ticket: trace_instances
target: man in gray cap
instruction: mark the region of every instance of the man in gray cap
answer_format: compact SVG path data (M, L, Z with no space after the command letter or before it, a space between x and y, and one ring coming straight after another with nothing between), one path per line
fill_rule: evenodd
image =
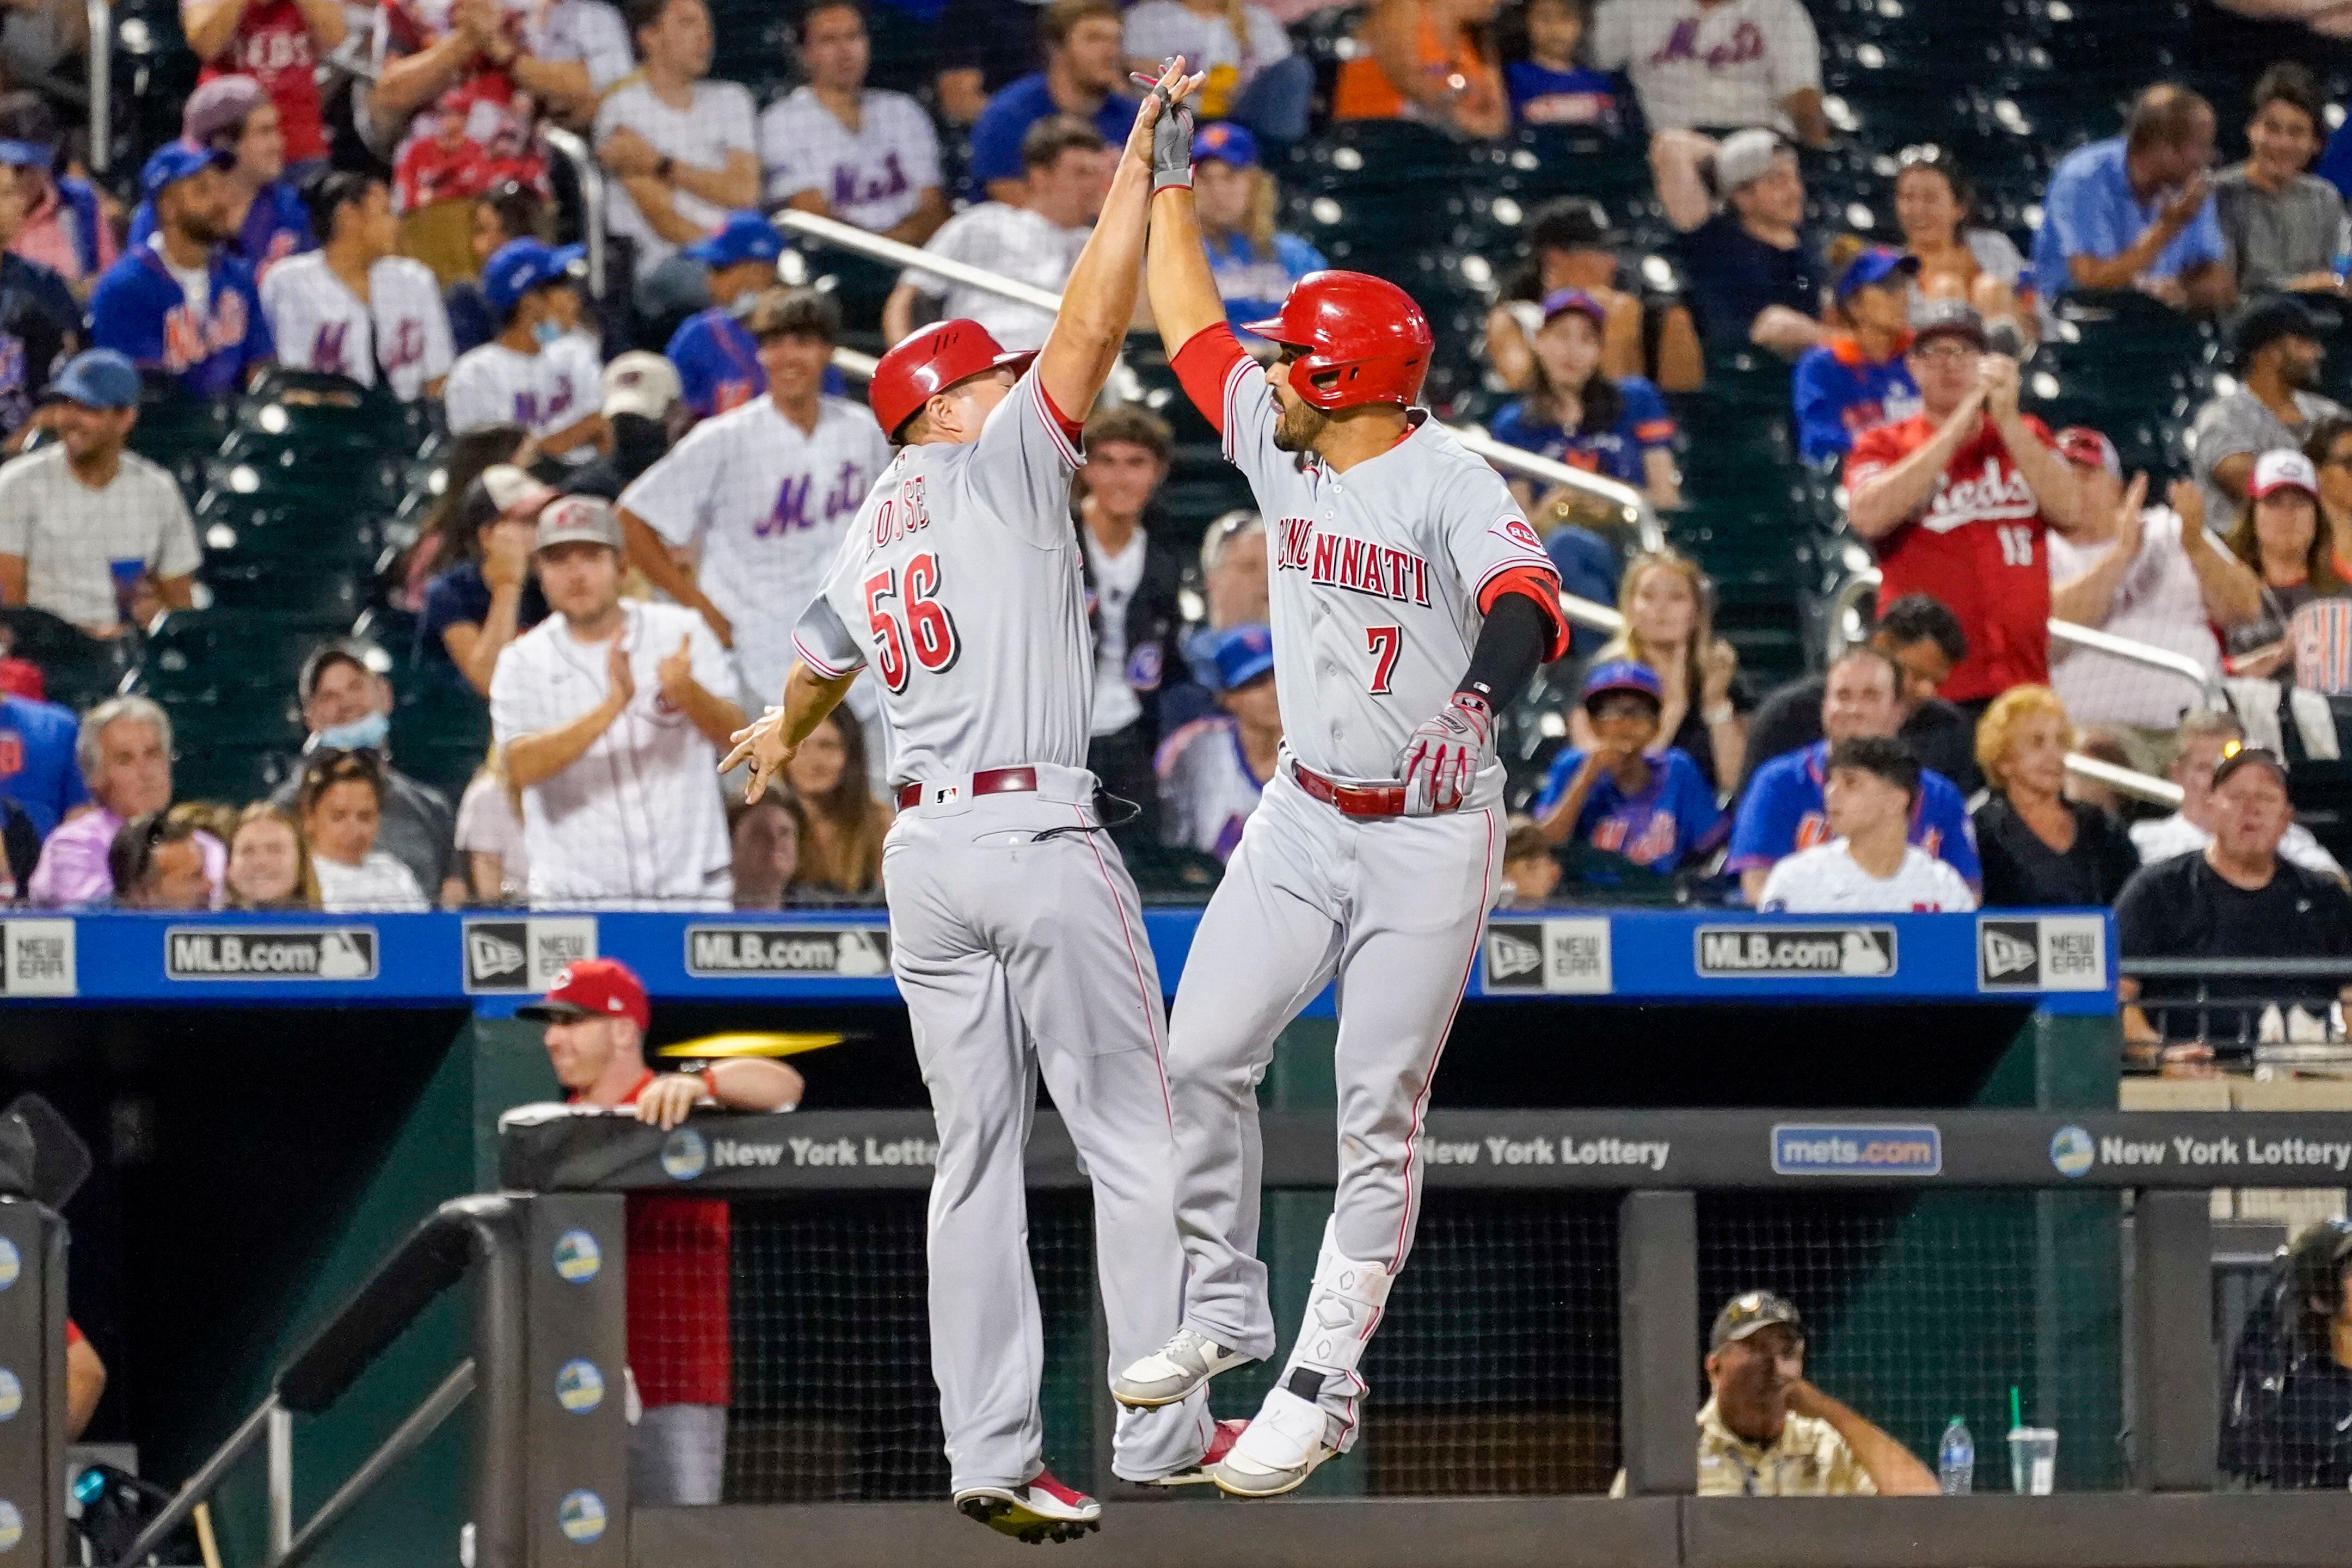
M2325 358L2324 326L2309 307L2293 296L2275 296L2248 306L2231 325L2231 346L2241 385L2228 395L2213 398L2199 411L2192 426L2191 449L2195 476L2203 487L2210 525L2226 535L2244 504L2256 459L2266 451L2300 448L2318 421L2344 415L2345 409L2317 392Z
M1695 131L1662 131L1653 139L1651 159L1660 201L1679 238L1676 247L1708 350L1721 353L1753 343L1793 359L1821 341L1822 297L1828 280L1812 236L1803 230L1805 192L1795 151L1770 131L1750 128L1717 141Z
M611 506L594 497L567 495L550 503L539 518L534 560L551 616L509 645L498 661L490 689L493 732L521 797L533 906L652 904L724 909L731 903L731 854L717 775L717 759L747 720L728 694L737 687L728 655L698 612L677 605L622 600L624 535Z
M1932 1495L1939 1490L1937 1476L1896 1438L1804 1378L1805 1330L1794 1303L1760 1289L1743 1292L1727 1302L1713 1322L1705 1365L1711 1395L1698 1413L1698 1496L1867 1496ZM1621 1472L1612 1495L1624 1496L1625 1479Z

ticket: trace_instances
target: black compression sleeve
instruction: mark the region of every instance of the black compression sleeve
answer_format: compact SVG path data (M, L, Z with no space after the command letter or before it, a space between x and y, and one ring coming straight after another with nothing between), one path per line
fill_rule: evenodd
M1504 592L1486 615L1468 668L1456 690L1478 695L1492 712L1499 713L1524 693L1540 665L1551 638L1551 622L1541 607L1525 592Z

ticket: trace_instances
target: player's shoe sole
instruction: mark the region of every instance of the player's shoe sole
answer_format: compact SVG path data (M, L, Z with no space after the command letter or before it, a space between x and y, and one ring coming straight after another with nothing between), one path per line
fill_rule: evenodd
M1200 1461L1185 1469L1139 1484L1152 1487L1168 1488L1213 1483L1213 1469L1225 1458L1248 1424L1243 1419L1229 1419L1217 1421L1209 1446Z
M954 1503L959 1511L998 1532L1029 1544L1075 1541L1099 1529L1101 1509L1097 1500L1066 1488L1044 1473L1022 1487L977 1487L955 1493Z
M1319 1448L1304 1465L1278 1471L1238 1470L1229 1460L1212 1468L1207 1476L1225 1495L1245 1499L1261 1499L1283 1495L1301 1486L1322 1463L1336 1456L1336 1449Z
M1219 1375L1258 1359L1237 1351L1231 1351L1183 1330L1169 1345L1127 1367L1110 1384L1114 1401L1128 1408L1150 1409L1178 1403Z

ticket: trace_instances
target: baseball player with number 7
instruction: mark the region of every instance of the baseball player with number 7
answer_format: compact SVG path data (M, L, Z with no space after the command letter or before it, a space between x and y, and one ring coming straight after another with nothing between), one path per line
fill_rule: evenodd
M1268 528L1271 621L1285 740L1281 760L1201 922L1176 994L1168 1061L1178 1156L1178 1223L1191 1268L1183 1324L1168 1343L1114 1379L1115 1397L1134 1408L1192 1397L1217 1372L1269 1355L1276 1343L1257 1242L1261 1161L1255 1096L1277 1034L1329 980L1338 980L1339 1181L1299 1335L1281 1377L1211 1477L1227 1493L1254 1498L1290 1491L1356 1437L1360 1360L1413 1236L1423 1172L1415 1152L1433 1076L1499 882L1505 775L1493 751L1495 717L1569 642L1555 571L1501 477L1414 405L1433 344L1426 318L1402 289L1365 275L1324 270L1297 280L1276 319L1247 325L1279 351L1262 371L1228 328L1195 214L1184 113L1158 126L1147 273L1150 305L1185 392L1222 435L1225 456L1247 476Z
M870 663L892 734L898 815L886 843L883 869L896 973L937 1119L940 1149L929 1204L929 1303L934 1362L957 1508L1023 1541L1068 1540L1097 1527L1100 1505L1044 1471L1038 1396L1043 1334L1025 1241L1024 1152L1042 1075L1088 1173L1112 1372L1172 1335L1182 1309L1184 1257L1175 1232L1162 996L1133 883L1093 810L1097 780L1086 768L1094 676L1077 543L1067 512L1082 423L1120 351L1140 280L1154 120L1199 87L1178 58L1143 104L1097 224L1067 282L1056 322L1036 353L1005 353L975 321L951 320L909 337L881 359L869 391L874 413L898 452L863 504L818 594L794 629L795 657L781 706L739 734L721 771L749 760L753 801ZM1233 1434L1210 1419L1203 1388L1144 1410L1122 1410L1114 1437L1115 1473L1147 1485L1201 1481Z

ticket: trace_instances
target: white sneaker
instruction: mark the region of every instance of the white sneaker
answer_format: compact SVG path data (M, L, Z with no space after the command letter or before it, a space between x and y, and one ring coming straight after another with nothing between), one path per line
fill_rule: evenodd
M1134 1362L1113 1379L1110 1389L1117 1403L1131 1408L1153 1408L1179 1402L1219 1374L1256 1359L1217 1344L1190 1329L1180 1329L1161 1349Z
M1338 1451L1328 1434L1329 1420L1318 1405L1279 1386L1269 1392L1256 1416L1251 1419L1229 1453L1211 1470L1211 1479L1226 1494L1247 1498L1273 1497L1293 1490Z

